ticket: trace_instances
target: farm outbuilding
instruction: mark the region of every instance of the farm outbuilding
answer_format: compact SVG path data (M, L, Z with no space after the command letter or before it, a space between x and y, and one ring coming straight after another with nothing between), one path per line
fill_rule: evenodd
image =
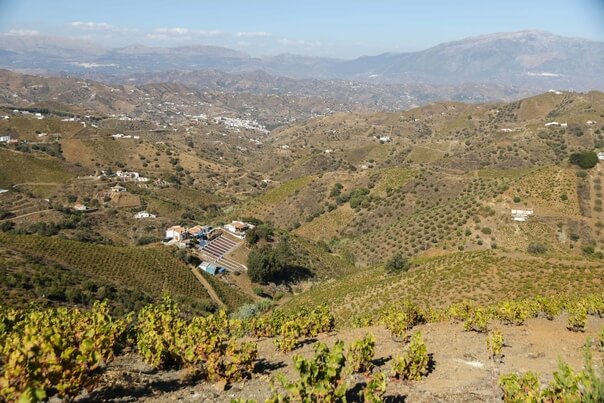
M224 272L223 268L212 263L203 261L198 267L200 269L211 275L216 275Z

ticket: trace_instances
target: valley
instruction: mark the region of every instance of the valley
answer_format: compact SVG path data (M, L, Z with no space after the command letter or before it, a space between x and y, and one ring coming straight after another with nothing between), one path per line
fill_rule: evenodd
M33 302L42 309L91 309L97 299L107 300L109 313L115 317L161 304L169 294L181 308L177 316L216 318L224 308L247 326L272 315L292 315L322 305L335 322L325 335L298 339L300 352L308 358L316 341L356 340L367 331L378 335L378 346L386 354L407 343L389 336L388 312L407 300L420 310L423 320L405 327L425 332L427 343L440 347L450 331L469 343L468 354L458 345L454 353L435 347L435 369L419 389L408 383L389 383L388 393L420 400L465 401L477 386L475 400L500 398L499 373L531 369L547 380L556 367L548 345L527 344L526 334L556 332L572 338L572 346L562 357L579 370L578 351L588 335L599 360L596 340L602 325L601 295L604 284L604 218L602 210L602 165L596 153L604 149L604 93L552 91L518 100L481 103L439 102L404 110L386 111L360 104L343 105L331 100L296 95L235 94L165 83L109 84L86 79L36 76L0 71L0 266L4 272L2 305L23 310ZM117 398L112 381L127 389L140 382L147 384L139 397L155 402L168 398L222 400L270 397L257 383L270 379L279 370L267 370L217 396L209 385L164 387L135 353L133 346L106 369L100 395L79 395L80 400ZM510 303L530 307L519 326L504 326L505 339L513 340L505 364L489 363L482 336L500 328L492 325L504 315L499 305ZM284 321L264 336L234 331L232 337L257 341L261 356L276 356L292 377L291 354L273 350L273 339L285 338ZM488 312L489 329L459 330L459 322L472 321L477 312ZM585 310L585 334L563 329L575 309ZM465 385L445 382L445 371L472 372L467 363L479 362ZM144 375L131 376L133 381L111 380L116 371L137 372L132 366L145 367ZM550 298L557 308L554 322L546 322ZM543 352L534 362L524 356L535 349ZM461 306L467 310L460 320L450 310ZM176 385L173 372L160 373ZM355 384L365 382L358 376L348 379Z

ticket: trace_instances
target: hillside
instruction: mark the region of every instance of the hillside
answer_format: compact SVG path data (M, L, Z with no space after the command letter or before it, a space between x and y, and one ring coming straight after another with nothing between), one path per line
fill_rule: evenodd
M211 311L216 308L210 299L206 290L195 278L188 267L167 251L159 248L121 248L64 240L54 237L41 237L30 235L8 235L0 234L0 239L4 248L22 253L40 263L60 265L68 269L106 282L141 291L157 300L166 292L185 303L191 312ZM248 301L245 297L239 296L236 290L227 290L224 284L214 283L220 294L226 295L225 300L232 308ZM5 262L8 270L16 270L19 264L18 260ZM119 296L112 297L119 300ZM39 266L39 271L44 268Z

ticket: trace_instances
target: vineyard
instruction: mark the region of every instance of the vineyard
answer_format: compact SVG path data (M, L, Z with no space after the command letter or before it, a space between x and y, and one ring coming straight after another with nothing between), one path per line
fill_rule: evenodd
M165 249L157 247L141 248L118 247L85 243L52 237L44 237L25 235L14 235L0 234L0 241L5 247L26 253L42 260L49 260L90 275L128 287L139 289L155 296L167 293L180 300L189 302L193 309L202 311L213 308L210 298L205 289L195 278L188 267ZM233 308L245 300L237 291L221 284L217 291L223 294L227 303Z
M296 310L301 306L326 302L340 323L349 323L355 317L364 313L371 314L400 300L409 299L423 306L444 306L466 300L482 304L505 299L527 298L536 295L582 295L597 292L604 287L604 266L599 260L571 259L551 263L529 258L509 257L487 251L458 253L439 257L416 259L410 272L396 275L388 274L380 267L368 268L340 278L337 282L327 283L317 286L287 303L284 308Z
M203 317L184 318L179 305L166 296L160 304L151 304L120 318L111 317L106 302L96 302L90 311L71 308L17 310L0 307L0 397L8 401L42 401L54 396L70 401L86 392L91 400L106 400L115 385L120 393L129 393L120 386L105 382L105 373L111 371L112 361L122 359L139 360L154 373L175 369L181 372L181 387L223 385L222 388L238 385L233 393L213 395L213 401L259 401L365 401L376 402L412 394L415 386L426 387L432 379L442 377L441 367L449 365L434 337L434 326L464 324L460 334L483 341L481 353L466 344L477 355L491 361L491 366L502 371L495 394L510 402L522 400L530 393L541 397L539 401L579 401L603 398L604 374L598 374L593 363L593 353L598 361L604 348L604 295L596 294L580 298L538 298L505 301L494 305L483 306L467 303L456 304L440 309L423 309L408 301L389 306L376 315L357 319L354 323L362 328L343 332L345 341L334 331L335 319L326 307L305 308L289 313L278 310L243 320L231 318L223 311ZM586 359L584 368L576 370L561 359L552 382L543 386L539 375L532 372L518 374L513 358L505 355L516 346L504 342L530 321L541 320L560 326L560 318L565 318L567 337L573 352L580 348L581 331L591 335L585 348ZM270 374L270 389L266 388L266 367L271 359L287 359L292 363L282 370L278 364ZM251 396L244 387L255 382L265 385ZM388 360L376 359L386 353L393 354ZM572 365L577 363L576 357L570 356ZM531 388L523 387L529 378Z

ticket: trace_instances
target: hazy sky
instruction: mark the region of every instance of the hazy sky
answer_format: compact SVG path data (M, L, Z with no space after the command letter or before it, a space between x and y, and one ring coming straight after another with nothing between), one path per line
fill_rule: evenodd
M531 29L543 30L562 35L583 37L604 41L604 0L408 0L392 1L268 0L212 1L172 0L168 1L134 0L0 0L0 31L5 35L53 35L75 37L96 41L108 46L122 46L132 44L167 46L206 44L230 47L258 56L287 52L300 54L351 58L363 55L419 50L444 42L487 33Z

